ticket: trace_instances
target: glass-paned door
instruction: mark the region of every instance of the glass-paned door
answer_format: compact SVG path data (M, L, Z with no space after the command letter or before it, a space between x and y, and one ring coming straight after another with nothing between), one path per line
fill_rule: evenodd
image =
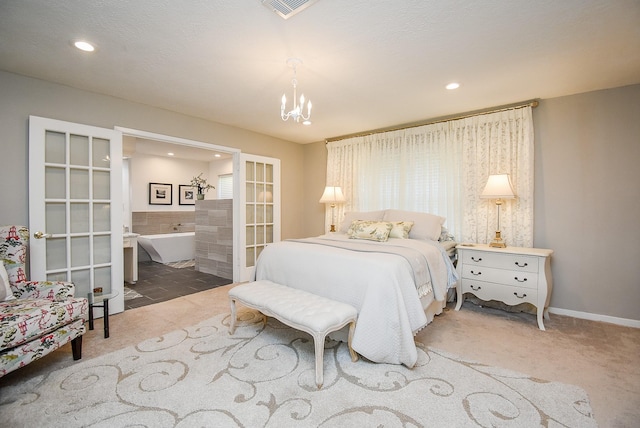
M240 281L245 281L253 279L257 259L262 251L268 244L280 241L280 163L279 159L243 154L240 161L240 177L242 177L242 185L240 189L241 209L241 219L239 224L244 226L241 235L242 248L240 252Z
M30 249L30 272L31 278L74 282L77 297L87 297L92 290L101 289L103 293L118 292L110 307L110 313L124 311L123 286L122 196L122 139L119 131L31 116L29 123L29 209Z

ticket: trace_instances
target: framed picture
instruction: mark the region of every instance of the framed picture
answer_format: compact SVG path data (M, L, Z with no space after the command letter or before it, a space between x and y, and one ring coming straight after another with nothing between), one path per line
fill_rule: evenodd
M194 186L188 185L179 185L179 205L195 205L196 195L196 190Z
M172 205L172 184L158 183L149 183L149 205Z

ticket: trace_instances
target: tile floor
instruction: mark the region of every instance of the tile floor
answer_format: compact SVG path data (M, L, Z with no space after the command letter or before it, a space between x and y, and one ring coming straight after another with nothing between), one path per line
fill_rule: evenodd
M175 268L151 261L141 261L138 266L138 282L134 284L124 284L130 289L142 295L141 297L125 301L125 310L136 308L177 298L223 285L232 284L232 280L227 279L196 271L193 267L181 268Z

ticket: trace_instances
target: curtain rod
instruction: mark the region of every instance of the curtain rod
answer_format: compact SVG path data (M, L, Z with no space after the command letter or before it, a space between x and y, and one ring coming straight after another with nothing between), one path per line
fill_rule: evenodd
M524 102L496 107L492 107L488 109L472 111L458 115L447 116L399 125L356 133L335 137L325 139L325 143L343 140L345 139L366 136L379 133L395 131L433 124L450 121L463 119L480 115L494 113L531 106L533 109L539 105L539 101L535 99Z

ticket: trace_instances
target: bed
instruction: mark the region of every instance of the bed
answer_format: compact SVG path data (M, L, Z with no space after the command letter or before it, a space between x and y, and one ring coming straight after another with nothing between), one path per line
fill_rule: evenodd
M268 280L353 305L358 309L358 320L352 342L353 349L362 356L374 362L400 364L413 367L417 360L417 352L413 338L414 334L427 325L446 305L448 290L456 285L457 278L447 246L453 251L454 242L442 241L444 219L430 214L395 210L384 210L364 213L347 213L338 232L311 238L286 240L268 245L262 252L256 264L256 280Z

